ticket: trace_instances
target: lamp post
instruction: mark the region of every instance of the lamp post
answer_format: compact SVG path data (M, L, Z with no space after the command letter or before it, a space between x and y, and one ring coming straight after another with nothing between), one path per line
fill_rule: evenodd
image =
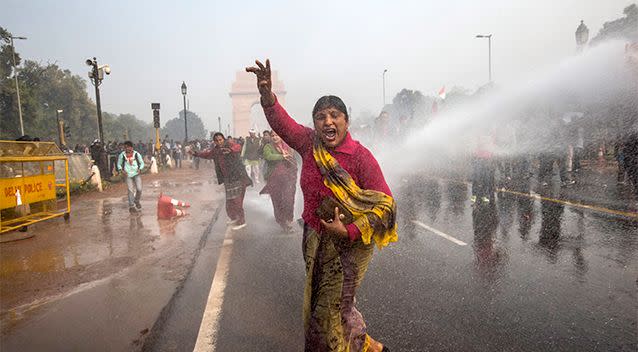
M488 40L488 65L489 79L489 83L493 82L492 81L492 77L491 58L491 40L492 34L487 34L489 35L476 35L476 38L487 38Z
M22 114L21 107L20 93L18 81L18 76L15 53L14 44L14 39L24 40L28 39L26 37L16 36L10 36L10 42L12 53L13 65L15 82L17 99L18 109L19 115L20 129L21 135L24 135L24 130Z
M100 97L99 86L102 82L105 72L108 76L111 71L109 64L98 66L97 60L94 56L93 59L88 59L84 62L92 68L88 75L92 84L95 86L96 102L96 106L98 122L98 133L100 142L104 145L104 141L102 121L101 104Z
M57 126L59 141L60 146L64 145L63 144L63 136L64 132L59 116L59 114L63 112L63 110L61 109L56 109L56 116Z
M221 126L221 118L222 117L218 116L218 127L219 127L218 131L221 132L222 127Z
M184 81L183 82L181 86L181 92L183 96L184 107L185 133L185 138L184 142L186 143L188 140L187 121L186 99L187 91L187 87Z
M583 20L582 19L575 33L575 37L577 46L577 52L581 52L588 41L589 33L588 27L585 25Z
M386 69L384 69L382 77L383 77L383 105L382 109L384 109L386 104L386 100L385 85L385 75L388 70Z

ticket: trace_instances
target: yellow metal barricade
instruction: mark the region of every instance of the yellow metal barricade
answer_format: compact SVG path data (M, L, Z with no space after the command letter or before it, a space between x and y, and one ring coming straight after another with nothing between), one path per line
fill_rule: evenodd
M70 203L68 159L54 142L32 142L0 141L0 234L21 228L37 222L61 216L68 220L70 212ZM64 163L64 179L56 180L56 162L60 168ZM58 193L65 196L64 202L57 200Z

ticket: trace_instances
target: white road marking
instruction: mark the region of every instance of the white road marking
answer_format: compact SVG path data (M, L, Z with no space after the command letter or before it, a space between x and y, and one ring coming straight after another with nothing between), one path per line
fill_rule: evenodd
M193 352L211 352L215 351L216 347L218 324L221 315L221 311L229 268L229 264L231 256L233 240L232 239L232 232L228 226L225 236L209 293L206 306L203 315L196 343Z
M467 245L468 244L440 231L429 226L421 222L416 220L412 220L413 223L427 230L432 232L437 235L446 239L458 245L463 246Z

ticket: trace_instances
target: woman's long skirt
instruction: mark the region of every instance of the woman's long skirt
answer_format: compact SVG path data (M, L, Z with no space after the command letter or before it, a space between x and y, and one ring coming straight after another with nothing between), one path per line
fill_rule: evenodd
M304 305L305 351L345 351L352 352L367 351L370 341L362 315L355 307L356 302L355 293L362 281L373 253L373 244L366 245L360 240L352 242L346 238L339 238L329 235L321 235L307 225L304 227L303 248L303 253L306 266L306 281L304 295Z

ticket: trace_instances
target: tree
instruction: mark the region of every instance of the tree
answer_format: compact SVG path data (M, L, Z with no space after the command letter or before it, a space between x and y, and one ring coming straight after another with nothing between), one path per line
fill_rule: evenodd
M127 140L129 140L135 143L140 140L145 142L154 138L154 130L152 123L148 123L138 120L133 114L125 114L115 115L104 111L103 115L104 137L106 141L116 141L121 142Z
M445 105L449 107L460 104L467 101L472 97L469 90L463 87L455 86L447 93L445 101Z
M604 23L598 34L591 40L591 44L595 44L608 39L620 38L638 41L638 7L635 3L626 7L623 11L625 17Z
M58 115L65 123L71 135L67 140L69 146L80 143L87 144L97 137L96 105L90 100L87 90L87 82L81 77L59 67L55 64L43 65L34 61L26 60L17 73L20 86L20 93L25 133L43 140L58 141L57 121L56 110L64 110ZM0 26L0 38L2 42L0 49L0 139L15 139L20 135L18 110L11 50L8 40L11 34ZM105 113L109 117L104 119L103 126L107 132L104 137L122 141L125 131L130 139L145 140L152 135L153 129L146 123L136 119L133 115L127 114L117 115ZM21 65L20 55L16 52L16 64Z
M13 64L13 59L10 45L10 37L13 35L5 29L0 26L0 39L4 44L0 51L0 79L7 79L11 76L12 72ZM19 65L21 61L19 54L16 54L16 64Z
M165 125L161 130L161 135L164 136L168 135L170 139L178 141L183 141L185 136L184 125L184 112L183 110L179 112L179 116L167 121ZM187 127L189 140L198 139L205 139L208 133L201 119L192 111L188 111Z
M411 119L417 116L425 116L427 109L426 98L420 91L416 90L415 91L403 88L393 99L393 104L394 112L395 118L400 118L403 116Z

